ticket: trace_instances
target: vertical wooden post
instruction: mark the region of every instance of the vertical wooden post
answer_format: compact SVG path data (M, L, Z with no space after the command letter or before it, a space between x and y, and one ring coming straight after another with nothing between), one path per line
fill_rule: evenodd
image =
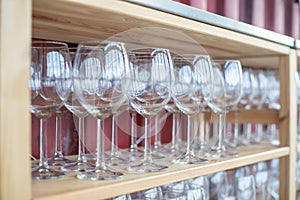
M31 199L31 172L29 155L30 151L30 119L29 104L30 96L28 87L29 79L30 54L31 36L31 7L32 3L31 0L0 0L0 24L1 28L0 37L0 200L24 200Z
M296 165L297 147L296 128L297 106L296 101L297 97L296 90L296 71L297 67L296 60L296 51L292 48L289 56L285 56L280 58L280 76L281 86L280 88L281 96L280 100L281 108L279 115L280 120L279 124L280 132L280 146L290 146L290 153L288 157L283 157L280 161L280 199L288 199L292 200L296 199Z

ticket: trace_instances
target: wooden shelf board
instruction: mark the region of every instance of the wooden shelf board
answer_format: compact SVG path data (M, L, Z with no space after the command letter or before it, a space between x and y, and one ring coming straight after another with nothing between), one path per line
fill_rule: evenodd
M288 116L284 115L283 114L280 118L279 116L279 112L278 110L258 109L254 109L250 110L242 110L237 113L234 111L230 111L227 116L227 118L226 118L228 122L234 122L236 116L238 119L239 123L251 123L256 124L254 123L269 124L278 124L280 120L282 120Z
M109 198L126 193L130 193L160 185L168 184L169 183L184 180L219 171L240 167L240 166L249 165L261 161L269 160L278 157L288 156L289 152L289 147L276 147L269 145L254 145L252 146L244 147L238 150L240 156L233 158L229 158L217 160L211 160L208 164L198 165L185 165L171 164L168 170L159 173L135 174L124 172L125 176L121 179L109 181L86 181L78 180L71 175L61 179L53 180L33 180L33 200L54 200L62 199L67 200L84 199L88 195L88 200Z
M126 1L108 0L95 1L91 0L75 0L63 1L55 0L51 1L45 0L33 0L33 26L32 28L33 38L48 39L77 43L82 40L97 39L101 39L117 40L125 42L129 46L156 46L168 48L175 52L194 53L199 53L207 50L213 58L230 57L261 57L265 56L275 58L270 64L276 63L276 56L289 54L289 47L247 35L224 29L167 13L127 2ZM260 66L261 62L255 62L255 59L246 60L248 65Z

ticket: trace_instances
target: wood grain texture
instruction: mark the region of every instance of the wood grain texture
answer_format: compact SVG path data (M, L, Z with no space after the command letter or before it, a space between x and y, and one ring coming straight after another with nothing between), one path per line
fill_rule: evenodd
M22 199L27 200L31 199L31 188L30 161L29 157L30 151L30 125L29 102L30 96L28 88L30 57L31 29L31 1L15 0L8 1L4 0L0 0L0 6L1 10L0 15L1 22L0 23L0 75L0 160L0 200L18 200Z
M192 20L159 11L123 1L112 1L108 0L96 1L87 1L77 0L61 1L33 0L33 37L36 38L58 40L76 43L83 40L94 39L98 39L102 40L106 39L123 41L130 45L154 46L165 47L177 52L192 53L198 53L203 51L203 46L213 58L223 58L262 57L264 56L275 59L271 63L257 62L253 59L247 60L246 65L260 66L265 65L271 66L276 61L276 57L281 54L289 54L289 48L285 46L220 28Z
M268 145L253 145L255 146L250 146L239 149L239 156L235 158L216 160L211 160L208 164L198 165L188 165L170 164L168 170L164 172L143 174L130 174L126 172L124 177L120 179L111 181L86 181L78 180L71 176L57 180L33 181L33 199L38 200L47 200L49 199L54 200L62 199L66 200L85 199L88 197L89 200L110 198L121 194L130 193L149 188L174 182L174 180L178 181L213 173L219 171L226 170L252 164L261 161L265 161L277 157L286 157L289 153L289 147L284 147L278 148Z

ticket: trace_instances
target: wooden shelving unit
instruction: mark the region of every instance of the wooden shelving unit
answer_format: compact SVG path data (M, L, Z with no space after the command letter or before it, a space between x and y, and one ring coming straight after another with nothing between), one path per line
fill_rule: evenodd
M87 197L90 199L104 199L122 194L135 192L141 190L178 181L184 180L195 177L220 171L234 168L276 158L284 157L289 155L289 147L284 147L278 148L268 145L259 145L255 146L251 146L239 150L240 154L238 157L232 159L212 160L207 164L199 165L182 165L170 164L168 171L150 174L131 174L124 171L125 176L119 180L109 181L101 181L97 182L91 181L83 181L75 179L72 175L56 181L51 180L47 181L33 181L33 191L34 199L40 200L53 199L65 199L63 200L84 199Z
M35 0L29 1L14 0L0 2L2 8L6 8L1 12L0 73L0 101L1 105L0 118L0 160L0 199L6 200L33 199L99 199L113 197L120 194L132 192L219 171L238 167L274 158L280 158L281 180L280 196L284 199L295 200L295 171L297 147L296 136L296 89L294 75L297 68L297 54L299 61L300 53L290 46L215 26L196 20L154 9L125 1L113 0L70 0L66 1L54 0ZM100 39L117 40L125 42L128 47L143 45L148 45L164 47L176 52L197 52L206 51L214 58L239 58L244 66L276 68L280 71L281 91L281 109L277 111L246 111L241 113L241 120L252 122L277 123L280 129L280 147L266 145L252 146L240 150L240 155L236 158L212 161L204 165L187 166L171 165L169 170L160 173L148 174L127 174L119 180L98 182L80 181L70 176L59 180L36 181L31 180L29 155L30 151L30 115L28 108L30 97L28 90L28 68L30 61L30 43L32 38L63 41L75 44L83 40Z

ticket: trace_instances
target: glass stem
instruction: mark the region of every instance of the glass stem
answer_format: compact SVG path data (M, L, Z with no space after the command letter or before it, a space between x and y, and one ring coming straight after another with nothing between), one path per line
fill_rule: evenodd
M199 131L200 129L199 133L199 137L200 149L201 150L205 148L205 142L206 128L205 130L206 126L205 128L206 123L205 118L205 113L203 112L199 112Z
M239 134L239 112L238 107L235 111L234 116L234 123L233 138L233 142L235 146L238 146Z
M40 120L40 147L39 151L40 157L39 162L39 166L42 167L48 168L47 153L47 134L46 119L42 118Z
M85 118L83 117L79 117L78 128L78 141L79 139L78 144L78 161L83 162L87 162L87 160L85 154Z
M118 123L118 118L117 116L113 116L112 119L112 139L111 156L114 157L119 157L118 140L118 129L117 125Z
M136 139L137 134L136 129L136 114L137 113L133 112L131 114L131 138L130 151L132 152L136 150L137 150Z
M151 147L151 140L150 136L151 128L150 124L151 118L145 117L145 131L144 146L145 144L144 151L144 163L150 163L152 162Z
M62 147L62 130L61 132L62 128L62 115L63 114L59 113L60 111L57 113L55 117L56 121L56 123L55 146L54 159L59 159L63 158Z
M96 162L96 168L100 170L106 170L105 160L104 143L104 121L100 119L97 119L97 145L96 149L97 153Z
M155 117L155 127L154 142L154 149L158 149L161 145L160 137L159 126L159 115L158 113Z
M186 151L185 155L193 155L192 147L191 145L193 132L192 134L193 129L194 131L193 116L189 115L187 117L187 140L186 138L187 142Z
M175 152L176 148L176 134L178 127L177 128L178 124L178 115L177 113L173 113L172 118L172 133L171 148L171 152Z
M225 120L226 114L224 113L219 113L218 116L218 141L216 145L216 150L219 151L223 151L227 150L225 148L224 141L225 133L225 129L226 125L225 124Z

